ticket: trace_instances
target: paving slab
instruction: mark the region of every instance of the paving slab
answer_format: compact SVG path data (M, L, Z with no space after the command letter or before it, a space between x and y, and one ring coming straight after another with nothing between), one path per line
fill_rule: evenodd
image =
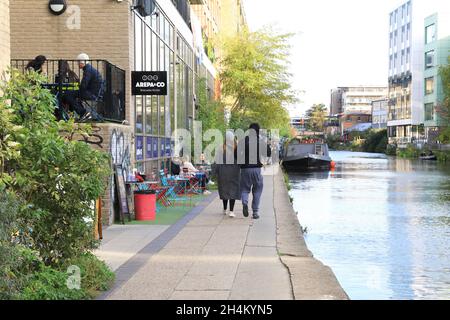
M247 246L238 269L230 297L231 300L288 300L293 299L289 274L284 266L282 266L277 254L275 247L251 247Z
M139 252L143 248L166 230L167 230L168 226L129 225L113 225L103 231L103 236L104 238L99 248L94 252L100 259L105 261L110 268L114 271Z

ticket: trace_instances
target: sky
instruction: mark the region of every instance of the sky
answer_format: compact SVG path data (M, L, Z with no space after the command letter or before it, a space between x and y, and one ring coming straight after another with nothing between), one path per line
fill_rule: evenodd
M387 85L388 77L388 65L389 13L402 1L394 0L243 0L247 21L251 30L255 30L267 25L271 25L281 32L290 32L296 34L291 40L292 47L290 71L293 75L292 83L294 89L302 91L299 95L300 103L289 108L291 116L301 116L313 103L322 103L329 107L331 89L340 86L363 85Z

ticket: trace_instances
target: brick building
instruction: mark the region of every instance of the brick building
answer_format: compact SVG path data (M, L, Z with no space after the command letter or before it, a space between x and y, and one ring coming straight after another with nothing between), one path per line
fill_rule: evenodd
M30 60L38 55L44 55L49 59L74 60L80 52L85 52L93 59L105 60L125 71L125 123L100 123L94 124L95 141L89 141L93 146L111 154L113 164L122 164L127 175L134 168L149 175L157 173L161 169L169 168L173 149L172 131L177 128L192 128L192 123L195 118L194 87L195 79L205 73L216 74L211 62L206 59L203 64L198 63L193 50L193 36L190 23L190 9L188 0L156 0L151 2L152 11L147 14L135 7L139 1L85 0L76 0L66 1L67 5L66 11L60 15L54 15L49 11L48 1L32 0L15 0L10 3L11 39L11 59ZM167 71L168 94L164 96L131 95L131 71ZM104 224L110 225L117 216L117 202L115 198L113 177L103 199Z

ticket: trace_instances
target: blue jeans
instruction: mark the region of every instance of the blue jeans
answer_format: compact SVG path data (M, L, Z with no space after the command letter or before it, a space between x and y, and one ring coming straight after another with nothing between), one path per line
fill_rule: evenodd
M242 200L243 205L248 205L250 191L253 195L252 206L252 210L254 214L258 214L259 210L260 201L263 189L263 177L261 173L261 168L242 168L241 171L241 185L240 183L241 188Z

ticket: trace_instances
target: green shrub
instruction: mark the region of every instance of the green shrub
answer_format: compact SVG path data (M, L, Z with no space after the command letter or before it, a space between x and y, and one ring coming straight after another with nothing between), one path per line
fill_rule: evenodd
M396 156L397 154L397 149L396 145L390 145L392 144L388 145L387 144L386 153L386 154L392 156Z
M70 289L67 285L68 273L57 270L43 264L42 263L40 270L31 275L21 292L16 298L20 300L73 300L88 299L89 295L84 290Z
M366 134L366 138L362 147L363 152L369 152L382 153L386 152L387 144L388 140L387 135L387 130L369 130Z
M103 261L99 260L96 256L91 253L87 253L75 259L74 259L69 263L71 264L79 267L81 271L81 286L83 290L87 293L89 297L93 297L97 296L99 291L104 291L108 290L114 281L115 275Z
M93 238L92 225L93 216L92 203L103 193L110 168L107 154L94 150L87 143L70 140L71 133L82 131L79 126L72 122L57 122L54 116L55 100L52 94L41 86L44 78L33 72L24 74L12 70L9 81L0 87L4 94L0 99L0 121L7 126L0 128L0 137L2 141L0 152L2 180L9 190L13 190L30 205L23 218L27 227L23 229L32 240L31 244L39 253L46 265L60 266L65 260L79 256L96 247L97 243ZM66 138L61 134L69 132Z
M442 143L446 144L450 143L450 127L445 128L447 129L442 130L438 137L438 140Z
M411 145L408 145L407 148L397 149L397 156L402 157L400 158L413 159L418 158L420 154L420 150Z

